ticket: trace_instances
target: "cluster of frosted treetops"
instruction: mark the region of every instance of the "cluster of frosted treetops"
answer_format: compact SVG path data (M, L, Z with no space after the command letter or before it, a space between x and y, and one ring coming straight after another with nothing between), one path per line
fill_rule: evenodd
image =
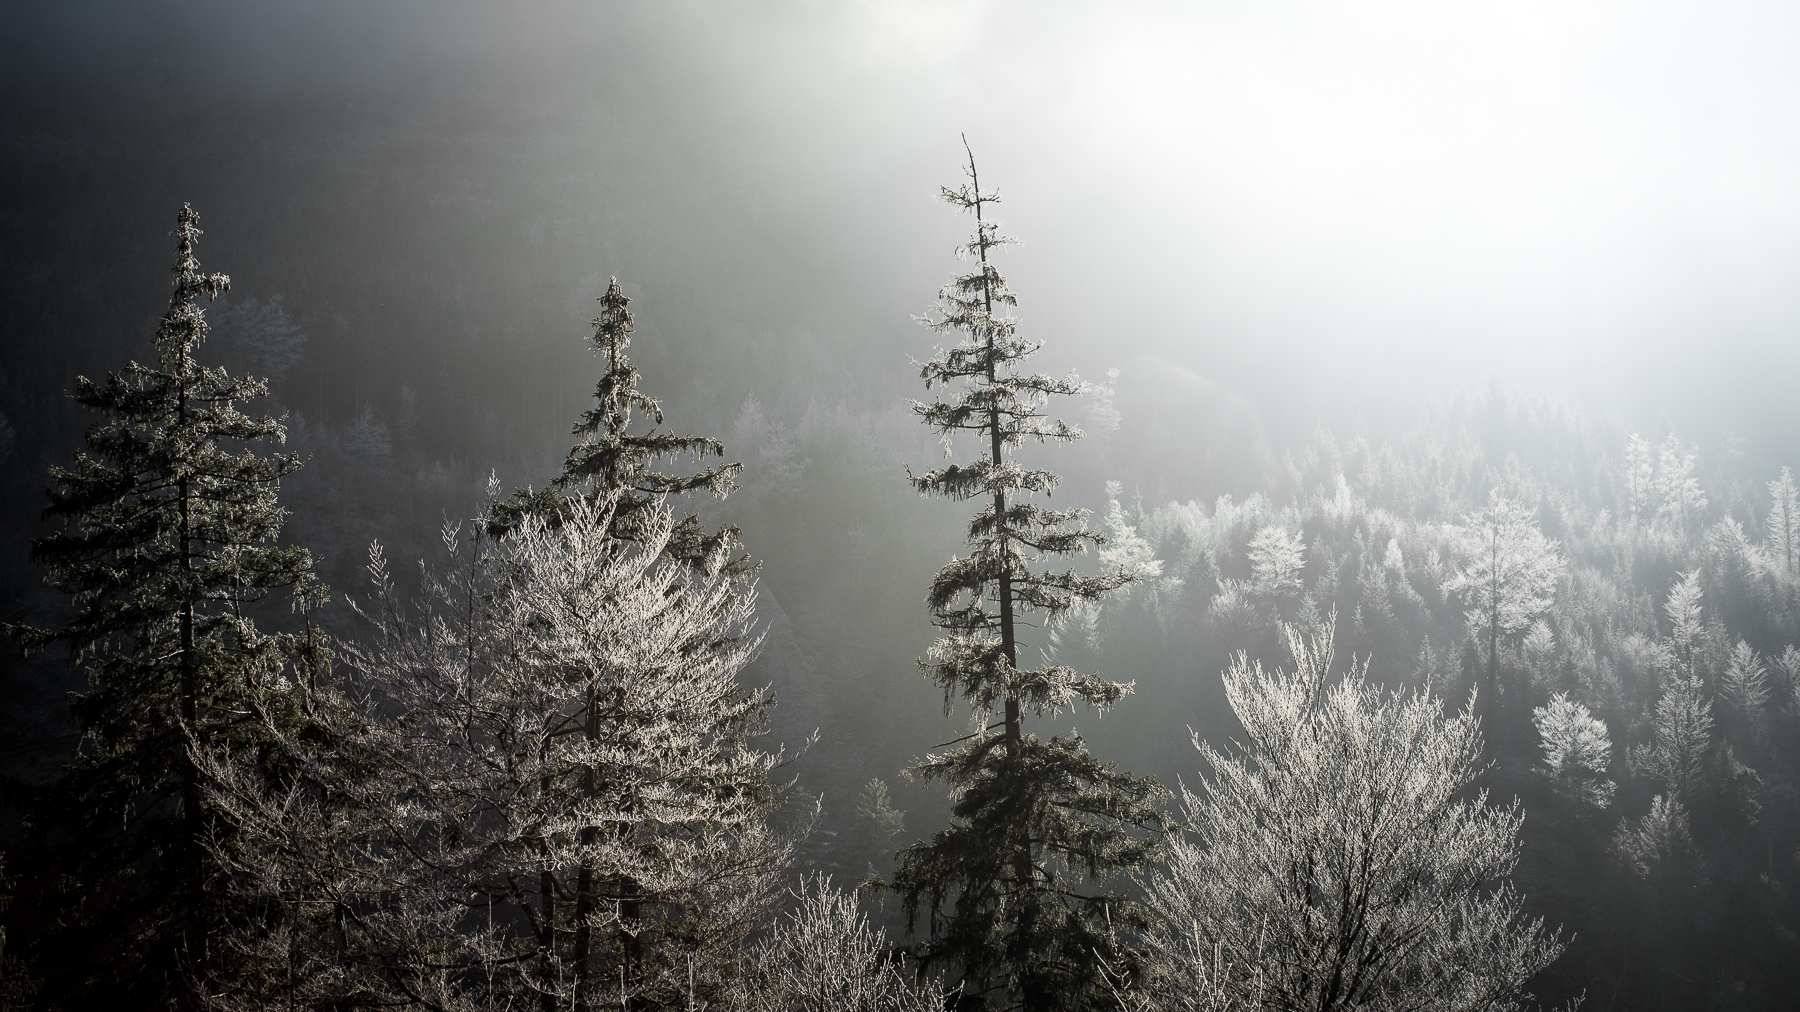
M0 991L19 1007L170 1003L188 1008L943 1010L1512 1009L1568 945L1514 886L1525 819L1514 789L1488 796L1496 750L1483 728L1527 714L1531 778L1578 816L1616 805L1619 751L1590 706L1617 686L1531 665L1595 646L1569 614L1573 567L1527 497L1500 488L1449 524L1378 515L1337 475L1337 495L1288 514L1262 500L1208 510L1110 511L1103 537L1080 511L1049 508L1057 475L1018 462L1021 445L1080 438L1050 407L1084 386L1025 367L1038 346L1016 331L1016 300L993 261L1004 245L970 156L967 183L942 195L975 224L928 324L947 340L920 368L930 400L913 404L924 425L973 455L908 478L918 492L972 503L966 546L924 588L930 619L942 633L919 668L970 715L971 733L925 754L909 772L949 791L949 823L899 852L891 877L850 890L796 866L807 820L792 817L781 756L758 746L772 700L738 676L759 648L753 565L732 528L712 530L677 507L685 493L729 494L741 470L712 438L672 435L627 356L634 320L616 281L601 295L592 338L603 372L561 474L542 490L491 491L483 517L443 528L441 553L402 594L380 544L372 545L354 633L327 637L314 621L324 597L305 550L280 544L279 481L301 462L277 452L282 424L244 412L267 386L202 364L206 305L230 286L197 264L197 214L180 211L174 297L154 339L155 361L77 385L76 399L99 415L84 452L51 474L52 532L33 551L72 606L64 625L11 629L28 650L66 644L90 679L75 705L82 743L56 781L30 793L14 905ZM1691 863L1693 814L1757 776L1744 761L1793 709L1796 657L1721 643L1698 565L1665 593L1672 631L1608 645L1655 673L1649 712L1625 763L1657 792L1604 846L1642 880ZM1222 681L1239 729L1232 746L1199 746L1206 773L1178 796L1095 755L1079 736L1037 733L1062 712L1125 705L1131 686L1096 671L1107 640L1186 607L1241 645ZM1633 538L1688 524L1705 502L1679 459L1633 443ZM1791 480L1762 547L1735 527L1711 535L1740 564L1792 577L1799 525ZM877 893L895 899L907 929L891 937L863 912ZM1420 615L1455 615L1455 630L1398 634L1415 599ZM1465 650L1459 676L1436 674L1431 635ZM1353 536L1363 553L1349 578L1330 551ZM1384 691L1418 669L1433 673L1414 689ZM1053 630L1029 651L1022 630Z

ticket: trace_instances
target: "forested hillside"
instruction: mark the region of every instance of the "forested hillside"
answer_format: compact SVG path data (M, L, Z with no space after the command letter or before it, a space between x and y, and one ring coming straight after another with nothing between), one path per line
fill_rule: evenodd
M158 340L164 369L83 387L82 402L121 421L90 433L90 462L56 477L52 513L70 524L33 551L84 611L72 617L38 592L13 633L28 647L69 640L81 663L41 652L14 669L16 746L9 787L7 1000L24 1009L158 992L242 1008L300 1002L487 1007L502 995L599 1002L617 976L628 1004L799 1007L822 977L845 977L865 1008L931 1003L1233 1008L1282 995L1347 1008L1403 981L1491 980L1497 990L1417 991L1449 1007L1580 997L1639 1008L1774 1007L1794 993L1792 888L1800 871L1794 748L1800 739L1800 495L1789 469L1753 475L1730 443L1719 454L1497 384L1429 401L1411 427L1377 440L1324 429L1271 461L1261 486L1203 501L1150 502L1104 476L1133 420L1111 372L1101 383L1022 378L1020 420L1047 391L1078 394L1069 410L1102 444L1068 460L1097 509L1017 514L1022 546L1078 550L1075 572L1013 584L1049 610L985 684L939 643L939 684L971 693L976 742L1015 678L1040 679L1033 711L1083 728L1065 747L1110 758L1065 804L1137 826L1114 843L1072 824L1046 838L1090 841L1048 860L1113 895L1083 931L1100 962L1051 990L1030 960L1057 960L1055 935L976 959L939 928L937 903L970 932L972 880L932 882L930 848L893 855L950 814L901 768L958 734L907 668L921 649L919 598L952 533L900 483L974 481L990 464L933 471L901 404L872 412L818 401L785 422L748 397L722 440L675 435L625 355L634 321L615 282L593 327L600 382L564 471L514 495L467 463L425 461L406 441L406 421L364 413L340 428L253 420L263 383L201 371L210 296L222 354L277 378L304 346L279 301L241 302L189 261ZM179 573L151 560L134 598L93 565L164 537L105 504L183 504L183 447L286 436L302 455L209 470L220 489L281 480L284 555L243 554L276 530L250 513L196 521L225 554L193 556L218 589L186 601ZM1350 907L1425 947L1395 958L1378 939L1331 934L1284 905L1281 863L1310 855L1323 879L1378 892ZM187 606L208 659L193 690L130 666ZM188 426L180 409L128 392L166 389L217 402L225 413L162 450L120 439ZM994 589L952 564L931 599L958 624ZM1107 796L1131 782L1127 768L1181 790L1159 817ZM1322 993L1315 947L1339 945L1367 979ZM1374 879L1332 862L1368 816ZM1010 451L993 473L1030 498L1059 484L1051 471L1013 470ZM90 675L71 738L50 700ZM972 347L1016 324L976 300ZM951 785L956 800L1009 781L1006 763ZM662 476L646 464L717 455L737 463ZM116 780L145 762L185 773L167 783ZM535 683L508 672L567 670L590 681ZM315 561L345 591L320 599L309 583ZM1021 431L1066 439L1082 433L1055 420ZM1384 810L1413 827L1382 846ZM1315 821L1267 836L1279 819L1317 810ZM927 420L986 416L919 403ZM289 586L299 610L256 603ZM700 494L686 520L659 504ZM148 738L137 712L174 720ZM750 964L733 943L767 937Z
M937 3L284 4L91 2L0 13L0 596L0 1012L100 1009L781 1012L1147 1012L1800 1008L1800 489L1794 370L1796 18L1773 7L1552 11L1534 6Z
M1115 541L1159 562L1162 579L1059 630L1059 640L1139 675L1138 692L1195 700L1150 737L1175 742L1196 711L1216 716L1194 727L1214 742L1233 733L1202 700L1218 691L1209 677L1182 683L1172 672L1217 670L1234 649L1273 661L1281 658L1280 623L1331 630L1339 653L1368 658L1373 679L1435 694L1451 710L1471 703L1481 716L1491 767L1482 779L1492 801L1520 797L1525 814L1523 859L1514 880L1532 908L1574 934L1567 953L1538 982L1542 990L1632 1007L1688 1008L1770 1001L1793 992L1795 793L1800 624L1794 563L1796 487L1790 470L1751 475L1731 453L1702 458L1674 432L1639 434L1571 407L1489 389L1441 401L1408 433L1378 444L1325 431L1287 455L1265 491L1208 503L1114 504L1107 520ZM1502 612L1496 649L1491 617Z

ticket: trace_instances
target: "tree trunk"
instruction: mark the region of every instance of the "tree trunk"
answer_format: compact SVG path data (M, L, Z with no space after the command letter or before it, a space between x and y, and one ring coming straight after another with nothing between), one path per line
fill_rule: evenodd
M1002 653L1010 670L1017 667L1017 650L1010 564L1007 560L1006 498L1003 491L996 491L994 498L995 524L1001 566L998 591ZM1012 860L1015 883L1011 914L1015 924L1028 920L1034 894L1035 875L1028 826L1016 833L1016 848ZM997 378L994 362L995 347L992 320L992 294L986 283L986 235L984 228L978 175L971 153L970 175L975 194L979 255L984 277L984 310L988 317L987 350L987 379L991 385ZM1005 697L1004 710L1005 736L1008 760L1019 761L1023 751L1021 706L1014 688L1009 685ZM988 415L991 462L997 468L1002 466L1004 447L998 406L991 406ZM1023 992L1015 996L1027 1011L1036 1009L1041 1003L1037 994Z
M555 972L556 952L556 909L554 872L551 866L548 840L540 836L540 908L541 912L540 961L545 983L540 990L540 1012L555 1012L557 1001L550 984ZM551 790L551 778L546 775L540 779L540 790L547 797Z
M643 948L636 925L641 912L641 905L638 895L639 885L632 879L627 877L622 880L620 912L621 919L632 924L632 930L622 932L622 979L628 979L635 986L641 982L642 970ZM639 1003L625 991L622 984L622 1004L624 1012L628 1012L639 1007Z
M202 814L199 771L192 756L184 749L181 763L183 824L186 881L182 885L187 898L184 916L184 959L194 985L204 991L208 974L207 932L203 911L205 880L205 832ZM178 480L178 498L181 522L180 541L181 564L184 578L181 594L180 631L180 706L185 729L199 742L203 734L199 723L194 592L191 583L194 567L190 477L184 472ZM178 391L178 413L184 428L188 416L185 381Z
M580 862L577 879L577 899L575 915L574 942L572 955L575 995L573 1006L576 1012L588 1012L587 986L590 970L592 928L589 922L594 910L594 870L590 860L584 855ZM590 688L586 707L585 738L591 745L597 738L597 698ZM590 802L596 797L598 788L596 772L591 767L583 773L582 788ZM585 824L580 831L580 842L585 847L591 847L598 839L597 827Z

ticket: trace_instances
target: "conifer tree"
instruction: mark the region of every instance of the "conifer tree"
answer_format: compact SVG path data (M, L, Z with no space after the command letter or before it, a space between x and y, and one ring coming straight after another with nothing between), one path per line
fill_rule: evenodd
M527 513L542 512L553 519L565 510L567 497L580 497L593 504L613 493L615 534L624 540L635 540L644 511L662 496L703 489L719 499L734 491L742 465L736 462L707 468L685 477L653 470L653 463L690 454L697 460L724 456L724 446L714 438L658 432L630 433L635 411L642 411L660 426L665 419L660 402L638 390L639 372L626 355L636 323L615 277L599 300L602 313L593 320L592 350L607 363L596 388L594 405L583 413L572 431L583 440L570 450L561 475L544 491L522 490L492 506L489 519L490 533L499 534L514 528ZM707 534L696 516L687 515L680 520L666 548L671 556L698 565L737 537L735 527ZM748 561L740 558L730 566L734 572L750 568Z
M1686 448L1674 433L1670 433L1658 449L1657 467L1652 486L1661 503L1657 518L1667 518L1676 530L1685 530L1692 524L1699 521L1708 501L1701 487L1696 473L1697 455L1686 452Z
M1705 688L1700 679L1690 676L1675 678L1657 703L1651 730L1651 742L1639 745L1633 752L1633 764L1644 774L1665 783L1671 798L1691 806L1701 785L1707 759L1712 749L1715 724L1711 702L1705 698Z
M1299 539L1280 524L1271 524L1260 529L1251 540L1248 551L1252 571L1251 588L1256 595L1270 601L1297 596L1303 589L1302 572L1305 565L1305 550Z
M1732 706L1739 716L1754 726L1770 696L1767 671L1763 660L1748 643L1739 640L1732 652L1726 669L1719 676L1718 691Z
M1655 464L1654 451L1650 444L1635 432L1629 439L1626 454L1624 489L1624 510L1632 519L1645 519L1653 513L1653 486L1655 474Z
M722 572L723 552L698 569L664 551L677 520L658 502L640 512L634 542L619 542L609 497L592 506L577 498L558 515L528 514L508 537L468 545L466 570L424 571L424 597L411 609L399 599L378 546L371 549L374 637L345 647L348 683L368 704L324 711L337 748L309 764L310 790L289 792L241 765L213 764L214 796L253 843L233 865L235 888L285 911L276 930L242 932L231 939L248 978L224 1008L287 1008L297 992L310 1007L413 1005L446 1009L676 1008L695 973L702 998L716 991L742 940L761 919L791 850L766 824L777 794L769 774L781 759L750 745L765 723L769 699L740 685L736 676L760 644L752 629L756 595L746 579ZM465 543L450 526L444 540L453 558ZM304 743L283 739L284 749L304 760Z
M1532 717L1541 741L1543 760L1540 770L1551 782L1555 791L1581 811L1605 808L1611 801L1616 786L1606 776L1611 758L1612 743L1606 724L1593 716L1586 706L1569 698L1568 693L1558 693L1552 696L1547 706L1536 708Z
M79 376L74 400L103 414L71 467L54 467L46 517L61 521L61 529L34 542L31 556L46 567L48 582L71 597L75 615L58 629L13 628L27 650L65 642L86 670L92 687L73 703L83 738L65 779L50 794L58 808L46 814L47 831L63 833L83 857L73 876L100 903L89 924L124 950L96 948L88 958L110 960L123 988L148 987L175 967L202 983L208 974L207 943L219 915L210 888L217 871L206 847L223 830L202 798L203 782L193 755L255 741L256 713L281 700L286 663L320 660L318 638L263 634L248 613L258 602L284 590L305 606L320 597L306 550L277 544L285 516L276 499L278 481L301 466L297 457L220 446L284 441L285 429L276 419L248 417L238 403L267 395L265 381L203 366L196 356L208 333L200 298L211 301L230 287L226 275L202 273L195 254L198 214L185 204L179 214L173 296L155 335L156 364L135 363L97 383Z
M982 452L973 460L910 477L920 495L986 502L968 526L969 558L954 558L936 575L926 599L935 625L944 631L920 669L944 691L947 712L961 695L981 726L958 747L926 756L911 772L950 784L954 805L951 827L901 853L894 883L910 926L925 914L931 933L919 952L927 968L953 968L961 975L962 1007L1038 1010L1091 1007L1102 963L1116 952L1110 926L1132 924L1140 913L1123 895L1103 889L1107 876L1135 868L1156 850L1164 823L1160 786L1091 757L1079 736L1043 738L1023 731L1024 714L1052 715L1080 701L1098 709L1116 702L1130 687L1057 665L1025 670L1018 665L1021 613L1036 611L1049 618L1129 583L1134 574L1122 571L1095 577L1034 567L1041 560L1080 553L1104 540L1084 527L1085 510L1049 510L1027 500L1057 487L1057 475L1018 464L1012 455L1027 439L1069 441L1080 431L1041 412L1048 397L1079 392L1079 381L1019 371L1037 347L1016 334L1016 298L990 260L990 252L1011 242L984 213L999 198L981 191L972 152L965 186L941 191L944 200L976 217L975 234L957 249L975 268L944 286L936 314L925 321L939 334L959 334L960 341L921 366L926 386L963 388L930 404L914 402L915 412L948 443L956 432L977 436Z
M1696 674L1695 659L1704 630L1701 576L1699 568L1680 575L1682 580L1672 585L1664 605L1664 610L1671 623L1670 643L1674 655L1681 665L1682 671L1691 678Z
M1791 576L1796 572L1796 562L1800 560L1800 490L1796 486L1791 469L1784 466L1776 480L1766 483L1771 499L1771 507L1766 519L1769 554L1781 560L1784 573Z
M1566 567L1556 542L1542 535L1531 512L1521 504L1495 494L1486 509L1471 516L1464 532L1467 561L1444 586L1446 591L1460 596L1485 628L1489 646L1485 694L1491 699L1497 683L1499 639L1524 631L1553 604L1556 585Z
M1670 795L1659 794L1653 797L1650 811L1636 820L1622 819L1615 830L1612 842L1617 855L1626 868L1639 878L1646 878L1661 869L1678 868L1693 857L1693 843L1689 828L1689 813L1678 799Z

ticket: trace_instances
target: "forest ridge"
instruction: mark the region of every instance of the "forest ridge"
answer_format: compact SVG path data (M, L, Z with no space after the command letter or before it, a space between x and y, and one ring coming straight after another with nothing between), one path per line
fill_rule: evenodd
M1585 1000L1632 1008L1781 1007L1800 996L1794 888L1800 865L1794 761L1800 742L1800 496L1790 470L1748 476L1731 452L1707 461L1671 431L1649 437L1495 387L1433 407L1410 433L1378 445L1321 431L1244 498L1144 504L1115 483L1099 518L1057 499L1056 443L1121 438L1111 385L1038 373L999 260L1006 245L970 157L967 183L942 194L974 227L927 323L940 335L912 414L961 457L908 473L887 433L824 407L790 429L749 400L728 440L692 435L638 384L631 300L615 279L600 294L591 340L601 375L562 469L531 489L489 488L478 519L381 535L370 475L429 501L470 476L407 455L407 411L336 427L256 410L303 353L305 335L275 297L232 305L229 278L200 268L198 215L181 210L173 297L154 338L154 359L75 387L97 421L82 452L50 472L50 519L32 557L68 604L8 617L20 644L82 671L77 743L49 770L24 764L8 779L7 896L0 1002L22 1009L172 1002L187 1007L974 1009L1504 1008ZM919 667L959 719L908 745L907 777L948 789L949 811L899 811L889 779L820 771L765 738L782 709L847 687L814 623L846 604L793 589L756 562L759 529L780 538L811 472L894 476L976 512L897 607L865 607L863 622L938 626ZM859 481L839 499L858 521L816 539L880 544L870 525L924 505ZM1121 722L1186 757L1178 790L1116 764ZM343 584L353 556L369 581L333 612L320 572ZM208 365L208 309L217 299L220 343L249 373ZM783 588L787 646L776 643L758 580ZM1117 708L1087 735L1060 732L1069 719ZM780 705L756 678L789 660Z

